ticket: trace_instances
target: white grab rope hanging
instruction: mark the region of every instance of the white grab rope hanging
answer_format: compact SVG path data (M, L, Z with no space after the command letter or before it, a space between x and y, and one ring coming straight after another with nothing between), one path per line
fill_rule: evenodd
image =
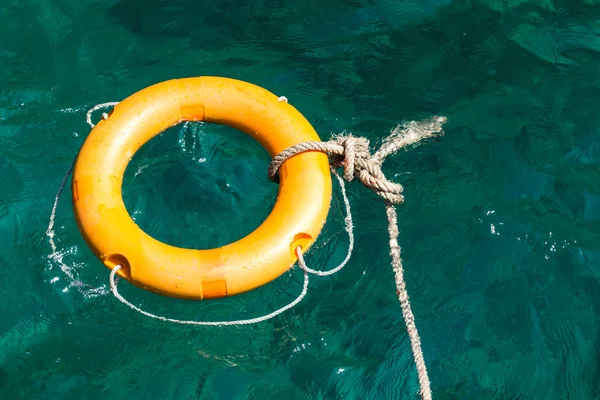
M298 258L298 264L304 273L303 289L299 296L294 300L288 304L268 314L256 318L227 321L202 321L180 320L156 315L143 310L129 302L118 292L117 285L118 281L116 275L117 271L121 269L120 265L115 266L111 271L109 279L112 293L117 299L132 309L142 314L155 319L185 325L212 326L223 326L246 325L262 322L272 318L290 309L302 301L307 293L309 281L309 274L321 276L325 276L333 274L342 269L347 263L351 256L354 245L354 236L350 205L346 192L344 181L336 171L332 168L332 172L339 182L346 209L345 229L349 237L349 245L347 255L340 265L333 269L325 272L310 269L306 264L300 246L296 248L296 254Z

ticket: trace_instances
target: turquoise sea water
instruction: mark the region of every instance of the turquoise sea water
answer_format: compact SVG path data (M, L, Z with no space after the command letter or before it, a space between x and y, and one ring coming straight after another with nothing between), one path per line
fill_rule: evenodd
M385 212L380 200L356 182L348 187L355 215L357 250L348 266L332 278L312 278L308 296L299 306L265 323L241 327L194 327L173 325L140 316L114 299L107 290L108 272L86 247L73 221L68 190L59 205L56 226L58 254L53 254L45 234L56 189L87 133L85 111L99 102L118 101L153 83L177 77L219 75L250 81L286 98L311 121L323 139L345 130L369 138L376 147L398 122L443 115L449 118L444 137L388 158L384 172L404 185L406 202L398 208L406 279L436 400L473 399L600 399L600 147L594 142L600 138L600 2L593 0L417 0L295 1L69 0L5 1L0 8L0 399L417 399L418 382L389 264ZM241 238L263 222L275 200L277 187L266 179L268 156L254 141L230 128L189 123L171 129L139 150L126 172L124 197L128 208L143 230L174 245L210 248ZM291 301L301 291L302 275L298 268L250 294L224 300L191 302L163 298L121 282L121 294L149 311L174 318L216 320L260 316ZM343 233L343 205L336 191L329 220L308 261L313 268L328 269L343 259L349 241Z

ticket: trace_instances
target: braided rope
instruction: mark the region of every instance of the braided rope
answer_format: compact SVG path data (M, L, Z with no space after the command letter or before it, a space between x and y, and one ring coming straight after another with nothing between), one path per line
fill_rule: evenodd
M93 112L100 109L109 107L113 107L117 105L119 102L109 102L105 103L99 104L95 106L88 110L86 117L86 121L93 129L96 125L92 122L91 117ZM108 114L103 112L102 116L105 121L108 117Z
M356 177L366 186L371 189L385 200L393 204L401 204L404 199L402 193L403 189L401 185L387 180L381 169L381 165L372 159L369 150L369 141L365 138L358 138L351 136L340 136L328 142L304 142L283 151L274 157L268 168L268 176L270 180L276 181L276 175L279 169L287 159L309 151L323 152L333 157L332 163L334 167L342 166L344 170L344 180L351 181Z
M444 117L437 116L421 122L411 122L405 125L400 125L394 129L379 150L371 156L369 149L369 141L365 138L348 136L337 136L327 142L303 142L284 150L274 157L268 168L268 177L273 181L277 181L277 172L288 159L303 153L311 151L323 152L330 156L331 167L344 167L344 180L351 181L356 178L366 186L372 190L385 201L388 223L389 243L392 268L394 272L398 298L409 337L417 371L421 398L425 400L431 400L432 396L429 379L419 336L406 287L401 256L401 249L397 240L399 233L395 205L401 204L404 200L402 193L403 187L399 184L388 180L383 173L381 167L386 157L401 149L425 139L443 134L442 126L448 120Z
M112 293L117 299L132 309L146 316L163 321L186 325L207 326L224 326L245 325L263 322L280 314L295 306L304 298L307 293L309 281L309 274L305 269L304 273L304 279L302 292L297 298L285 306L266 315L260 317L248 319L228 321L205 321L181 320L159 316L143 310L126 300L117 290L117 281L115 281L115 275L117 271L121 269L121 265L116 265L111 271L109 279ZM305 266L300 246L296 250L300 266Z
M104 287L96 288L77 279L74 273L74 269L66 264L63 260L63 255L59 252L54 239L57 237L54 227L58 204L68 179L73 171L77 155L76 155L66 172L56 193L47 228L46 233L52 252L48 257L55 261L59 264L61 270L69 280L69 286L83 288L88 296L92 296L101 295L105 293ZM115 106L119 102L109 102L96 105L87 111L86 117L86 121L91 128L94 128L95 126L91 119L92 113L100 109ZM103 113L101 118L108 119L108 113Z
M354 240L353 225L350 204L347 195L344 182L338 173L332 167L332 172L339 182L346 209L345 225L345 229L349 237L349 245L345 259L337 267L327 271L320 271L309 268L306 264L300 246L296 247L296 254L298 258L298 264L304 273L304 278L303 289L300 295L294 300L288 304L268 314L258 317L249 319L225 321L204 321L182 320L160 316L143 310L126 300L118 291L117 286L118 280L115 280L115 274L123 267L120 265L115 266L111 271L109 278L111 290L114 296L120 301L132 309L146 316L163 321L186 325L207 326L227 326L246 325L263 322L276 316L290 309L299 303L306 296L309 282L309 274L313 274L319 276L325 276L333 274L339 271L346 265L350 258L354 247Z

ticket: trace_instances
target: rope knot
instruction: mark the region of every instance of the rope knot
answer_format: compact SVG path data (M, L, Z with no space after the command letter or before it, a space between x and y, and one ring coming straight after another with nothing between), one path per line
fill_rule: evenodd
M334 137L330 142L338 145L332 153L332 167L343 167L344 171L344 180L351 181L356 178L367 187L369 188L389 203L395 205L401 204L404 199L402 193L403 189L402 185L388 180L385 176L381 168L382 160L371 154L369 147L369 141L363 137L355 137L351 135Z
M387 156L396 152L400 149L416 143L424 139L436 136L443 133L442 126L447 121L446 117L436 116L419 122L413 121L396 127L384 141L383 145L372 155L370 151L368 138L360 137L355 137L350 134L337 136L326 142L301 142L284 150L275 156L269 166L268 175L270 180L278 182L277 172L286 160L299 154L310 151L316 151L329 154L333 168L343 167L345 181L351 181L356 178L385 200L388 204L395 205L401 204L404 200L402 185L388 180L382 171L382 164Z

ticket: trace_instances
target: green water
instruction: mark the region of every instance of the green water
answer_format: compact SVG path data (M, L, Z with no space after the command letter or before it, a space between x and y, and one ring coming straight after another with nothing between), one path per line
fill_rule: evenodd
M348 266L334 277L312 279L307 297L299 306L263 324L240 327L193 327L173 325L140 316L114 299L107 291L109 271L94 258L75 227L67 191L59 205L56 224L58 253L53 255L45 233L56 189L88 131L84 112L97 103L117 101L153 83L177 77L217 75L246 80L285 97L311 121L323 139L345 130L369 138L376 147L397 122L443 115L449 118L444 137L387 159L385 173L404 185L406 202L398 208L406 278L435 399L597 399L600 395L600 204L600 117L600 2L593 0L424 0L289 1L5 0L0 5L0 370L0 399L417 399L416 374L389 264L385 212L380 200L358 184L348 185L355 216L357 250ZM267 154L249 138L227 127L191 124L174 127L148 144L134 158L126 173L124 198L133 217L148 233L171 244L208 249L241 238L261 223L275 201L277 186L266 180ZM253 293L225 300L189 302L163 298L121 282L121 294L149 311L174 318L214 320L255 317L290 302L301 291L302 273L296 269ZM349 241L343 233L343 204L337 191L326 228L307 260L313 268L328 269L343 259Z

